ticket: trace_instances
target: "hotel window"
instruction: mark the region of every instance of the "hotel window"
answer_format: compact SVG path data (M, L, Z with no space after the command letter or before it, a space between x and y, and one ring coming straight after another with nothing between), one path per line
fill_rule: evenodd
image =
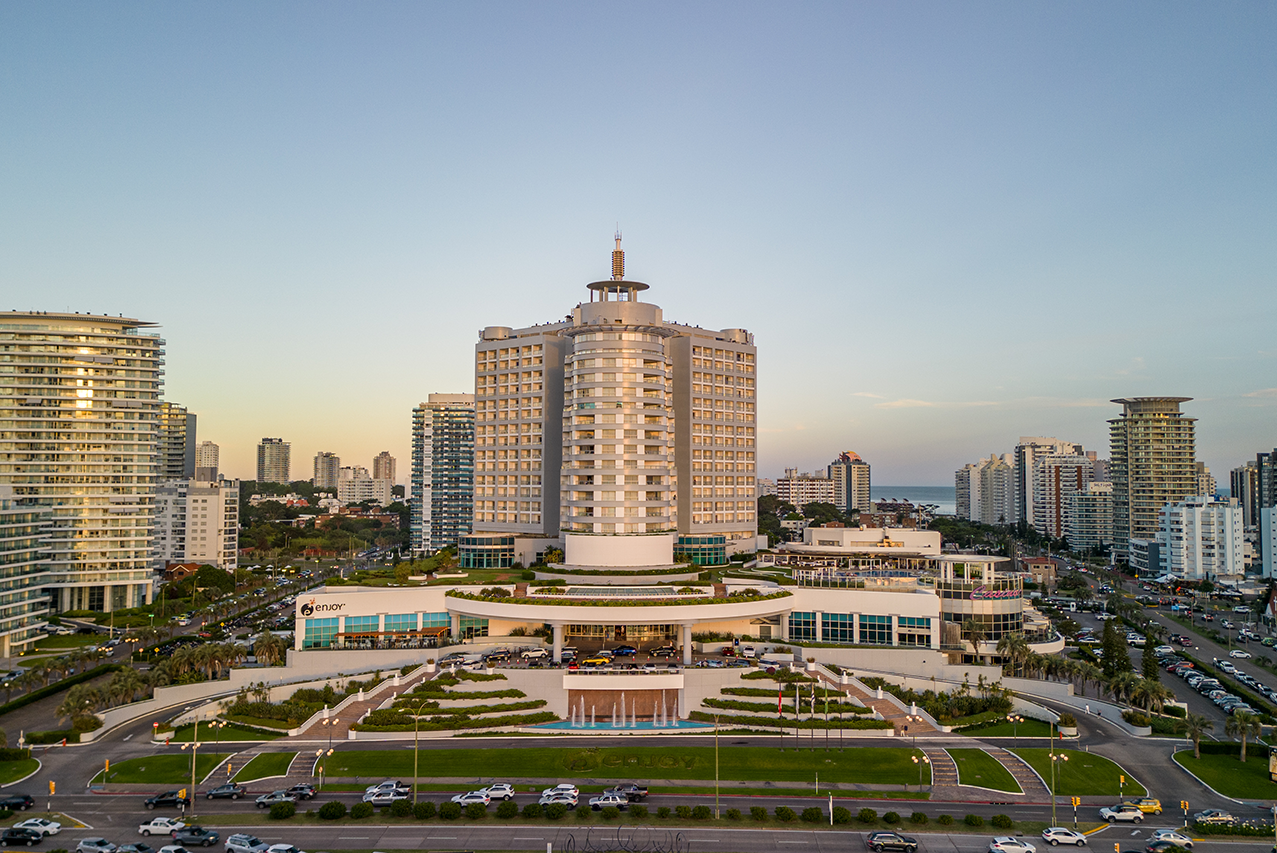
M303 649L331 648L333 638L338 628L338 617L331 618L314 618L304 620L305 624L304 632Z
M842 614L824 613L821 617L821 642L855 643L854 624L854 614Z
M891 626L891 616L859 615L860 643L865 644L892 645Z
M897 617L897 630L898 644L904 646L929 646L931 639L931 618L915 617L903 617Z
M803 612L795 611L790 613L789 624L789 641L816 641L816 612Z
M388 633L397 632L408 632L417 630L417 614L413 613L409 614L387 615L384 618L384 631Z
M345 617L345 633L376 633L378 629L379 618L375 616L351 616Z
M451 617L449 613L445 612L440 612L436 613L422 613L422 628L441 627L451 627Z

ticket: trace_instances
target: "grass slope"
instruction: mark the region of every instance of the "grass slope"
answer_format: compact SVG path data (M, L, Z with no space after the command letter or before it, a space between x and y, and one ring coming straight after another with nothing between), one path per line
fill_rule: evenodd
M260 754L251 759L235 776L235 781L241 783L253 781L265 778L286 775L290 764L296 756L297 752L271 752Z
M107 783L141 783L165 786L189 785L191 780L191 756L187 753L178 753L123 760L112 764ZM197 786L228 754L207 752L201 750L198 755L195 774ZM91 782L99 783L103 781L100 769Z
M490 777L521 776L542 778L713 779L715 770L714 747L658 747L487 749L429 749L420 752L420 771L423 778L436 775ZM721 747L719 757L719 779L736 781L808 781L819 773L822 782L917 785L919 768L909 759L914 751L903 748L865 747L842 752L780 751L771 748ZM337 753L329 760L328 777L411 777L413 752L409 750ZM929 770L924 773L924 785L929 779Z
M199 725L200 744L212 742L215 746L218 742L232 741L256 741L277 739L282 736L282 732L273 732L247 728L232 723L215 731L206 724ZM165 737L174 742L191 742L194 732L194 725L184 725L172 732L165 733Z
M1049 737L1051 733L1050 726L1044 721L1026 718L1023 722L1015 725L1005 721L990 723L961 730L959 734L974 737L1017 737L1021 738L1038 737Z
M1021 794L1022 790L1009 771L983 749L959 749L949 748L948 752L957 765L960 784L974 786Z
M0 785L12 783L33 773L40 765L36 759L31 758L0 762Z
M1244 765L1239 761L1240 745L1228 743L1210 744L1202 743L1200 760L1194 758L1192 749L1176 752L1173 759L1206 784L1225 796L1248 800L1277 800L1277 783L1271 781L1268 770L1268 760L1265 747L1248 743L1247 760Z
M1057 761L1057 773L1056 794L1066 796L1146 796L1147 790L1134 779L1128 771L1111 761L1095 754L1076 750L1057 750L1055 755L1067 755L1068 761ZM1051 754L1048 748L1021 748L1010 750L1025 760L1051 786ZM1125 785L1120 785L1118 778L1125 774Z

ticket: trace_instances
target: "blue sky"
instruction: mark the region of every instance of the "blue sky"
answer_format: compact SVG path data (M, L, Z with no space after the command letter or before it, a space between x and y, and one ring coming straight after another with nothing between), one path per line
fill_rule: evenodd
M1054 435L1106 453L1110 397L1163 394L1195 397L1200 456L1226 484L1228 469L1277 443L1277 313L1272 297L1277 228L1277 6L1271 3L366 3L69 3L0 5L0 295L0 308L120 313L159 323L168 342L167 396L200 414L200 437L219 442L228 474L251 477L256 440L269 434L292 441L295 477L306 477L318 449L361 465L388 448L407 474L410 410L429 393L472 390L471 352L480 327L553 321L586 296L585 283L607 276L612 231L621 224L630 277L651 283L650 297L674 321L753 330L760 350L760 475L821 466L848 448L872 462L875 483L946 484L961 464L1012 447L1019 435Z

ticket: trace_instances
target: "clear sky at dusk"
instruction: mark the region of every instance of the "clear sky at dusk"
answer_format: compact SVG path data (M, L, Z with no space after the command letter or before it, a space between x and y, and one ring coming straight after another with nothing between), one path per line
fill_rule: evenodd
M1228 469L1277 444L1277 3L983 3L57 3L0 4L0 309L117 313L157 322L168 343L166 396L199 414L199 438L219 442L227 474L252 478L256 440L267 435L292 441L293 477L308 478L318 449L363 466L388 448L407 477L411 408L432 392L473 391L472 350L480 327L555 321L587 296L585 283L608 276L612 231L621 225L629 272L673 321L754 331L759 349L760 476L825 465L844 448L873 463L875 483L946 484L961 464L1011 449L1019 435L1056 435L1106 454L1110 397L1181 394L1198 422L1199 456L1226 485Z

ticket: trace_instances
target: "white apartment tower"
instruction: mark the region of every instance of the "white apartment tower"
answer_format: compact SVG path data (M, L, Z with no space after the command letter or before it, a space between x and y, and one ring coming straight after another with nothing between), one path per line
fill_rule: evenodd
M822 503L835 504L835 482L823 473L814 474L806 472L800 474L796 468L786 468L785 476L776 480L776 495L781 500L792 504L801 511L804 506L810 503Z
M1159 514L1164 506L1180 501L1196 492L1198 484L1195 455L1195 419L1186 417L1180 411L1180 404L1193 399L1182 397L1137 397L1112 400L1124 407L1121 417L1110 420L1111 469L1114 515L1114 555L1126 556L1130 539L1150 540L1157 537L1160 529Z
M1083 491L1092 480L1094 473L1094 460L1088 456L1075 454L1065 455L1039 455L1035 461L1032 481L1033 489L1033 527L1040 534L1054 538L1064 538L1067 530L1072 496L1079 491Z
M834 504L846 515L854 511L868 512L870 508L871 466L856 453L846 451L841 453L835 461L828 466L828 474L834 485Z
M1003 455L991 454L990 458L966 465L955 473L956 514L960 518L991 525L1004 525L1013 523L1015 519L1015 478L1014 457L1010 454Z
M1170 573L1185 580L1213 579L1242 575L1244 570L1243 555L1243 515L1235 499L1222 500L1209 496L1190 496L1176 503L1165 506L1160 514L1160 538L1165 569Z
M238 536L239 482L234 480L205 481L181 480L164 483L157 489L154 552L154 567L157 573L173 563L196 563L210 565L232 572L237 568Z
M134 319L77 314L2 312L0 316L0 485L11 485L14 502L40 504L50 509L46 590L51 593L53 610L112 610L148 604L152 586L151 539L158 460L163 340L148 328L154 325Z
M1023 522L1031 526L1035 524L1037 513L1035 506L1036 486L1035 482L1036 462L1039 457L1054 455L1083 455L1082 445L1063 441L1050 437L1037 437L1021 436L1014 452L1014 491L1015 513L1008 523Z
M1113 543L1112 483L1091 481L1083 490L1074 491L1070 496L1070 505L1065 536L1071 549L1081 552L1097 549L1105 549Z
M649 285L624 279L624 259L618 234L611 279L588 284L591 301L580 303L564 321L518 329L494 325L483 330L476 348L474 536L541 537L542 547L563 534L567 562L589 565L670 563L676 543L680 552L715 540L725 551L754 550L756 539L756 353L751 334L741 329L714 331L665 321L660 307L639 299Z
M220 466L220 449L218 445L210 441L201 441L196 448L196 467L195 479L203 481L215 481L218 477Z
M290 444L279 438L263 438L257 447L257 482L286 483L290 482Z
M320 451L315 456L313 462L313 472L312 485L318 489L336 489L340 478L341 464L340 459L334 452Z
M475 396L471 394L445 394L429 394L427 401L413 409L412 432L410 546L414 553L423 554L445 547L457 545L461 537L472 532L475 494ZM515 487L531 491L530 484ZM531 474L517 474L513 476L530 478Z

